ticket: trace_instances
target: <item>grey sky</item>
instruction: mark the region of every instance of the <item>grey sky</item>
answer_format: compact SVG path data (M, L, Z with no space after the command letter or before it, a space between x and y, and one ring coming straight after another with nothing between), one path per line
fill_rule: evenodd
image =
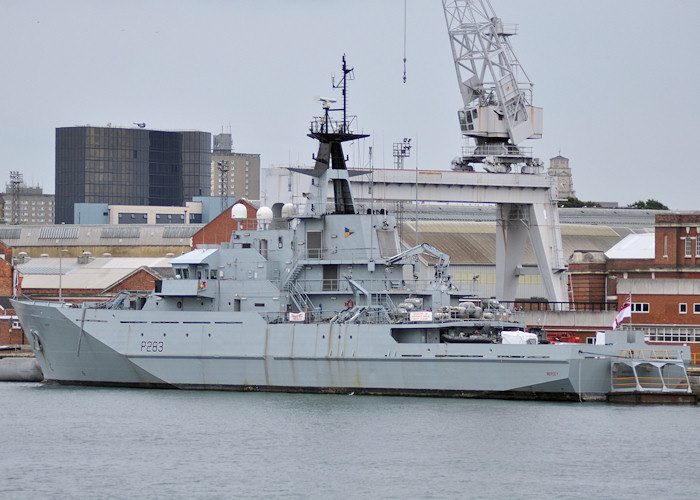
M330 96L330 73L338 74L343 52L356 72L350 87L350 111L359 117L359 128L373 136L350 149L352 163L365 166L368 146L374 145L375 166L392 168L391 144L412 136L416 148L405 168L449 169L450 161L460 153L462 141L455 112L461 104L440 0L408 0L407 83L402 83L403 31L403 0L258 0L182 1L178 0L64 1L3 0L0 19L3 77L0 81L0 183L8 182L10 169L24 172L25 180L54 193L55 127L78 125L133 126L133 122L146 122L149 128L170 130L193 129L216 133L231 130L236 151L261 154L262 165L309 164L316 144L305 136L310 119L321 111L314 95ZM544 108L544 139L525 142L534 149L535 156L547 160L559 153L571 159L576 193L580 199L628 202L655 197L675 210L698 210L697 134L700 103L697 97L700 1L592 0L581 2L558 0L491 0L503 22L519 24L519 34L512 41L515 52L534 83L534 103Z

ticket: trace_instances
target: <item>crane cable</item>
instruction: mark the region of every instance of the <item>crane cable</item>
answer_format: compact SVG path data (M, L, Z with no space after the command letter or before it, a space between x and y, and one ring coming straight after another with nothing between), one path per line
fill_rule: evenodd
M403 83L406 83L406 63L407 59L406 57L407 35L407 0L404 0L404 9L403 44Z

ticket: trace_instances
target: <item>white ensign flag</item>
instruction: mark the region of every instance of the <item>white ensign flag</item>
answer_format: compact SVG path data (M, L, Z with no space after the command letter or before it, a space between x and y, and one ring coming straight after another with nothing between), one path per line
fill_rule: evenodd
M612 326L613 330L617 328L621 324L625 318L631 317L631 294L626 299L621 308L618 312Z

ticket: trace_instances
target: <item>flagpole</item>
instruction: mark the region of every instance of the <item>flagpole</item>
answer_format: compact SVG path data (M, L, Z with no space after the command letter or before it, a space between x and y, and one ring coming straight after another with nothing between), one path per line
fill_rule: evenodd
M632 327L632 296L631 291L628 296L629 303L630 305L629 323L630 330L634 329Z

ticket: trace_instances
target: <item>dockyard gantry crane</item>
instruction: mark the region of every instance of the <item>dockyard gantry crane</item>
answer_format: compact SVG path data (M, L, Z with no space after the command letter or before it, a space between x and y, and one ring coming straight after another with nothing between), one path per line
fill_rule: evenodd
M481 199L465 200L497 203L496 262L498 299L514 301L520 275L523 271L522 261L528 233L536 257L538 269L550 301L563 302L567 299L566 266L564 260L558 214L556 186L543 172L542 163L528 154L519 145L522 140L542 137L542 109L532 105L532 84L514 53L509 39L517 30L503 24L487 0L442 0L445 18L464 107L458 112L462 133L475 141L475 146L453 162L453 170L473 173L475 164L481 164L489 174L479 174L470 183L475 195ZM520 172L512 172L515 165L520 165ZM529 189L517 189L527 185Z
M509 38L516 33L516 27L504 24L496 15L488 0L442 0L460 91L464 106L458 113L462 133L475 142L475 146L470 148L452 164L454 169L473 170L473 164L483 164L486 171L499 172L510 172L513 165L521 164L524 173L533 173L541 167L539 160L534 159L517 145L525 139L542 138L542 108L532 106L532 84L512 49Z

